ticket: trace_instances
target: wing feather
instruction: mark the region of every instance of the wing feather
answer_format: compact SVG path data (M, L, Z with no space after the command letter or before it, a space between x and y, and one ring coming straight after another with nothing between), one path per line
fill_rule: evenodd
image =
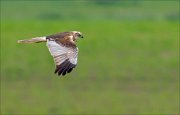
M70 73L77 64L78 52L78 48L76 47L68 47L58 42L58 43L54 40L47 40L47 46L49 50L51 55L53 56L54 60L54 61L56 65L55 73L58 73L58 75L66 75L66 73Z

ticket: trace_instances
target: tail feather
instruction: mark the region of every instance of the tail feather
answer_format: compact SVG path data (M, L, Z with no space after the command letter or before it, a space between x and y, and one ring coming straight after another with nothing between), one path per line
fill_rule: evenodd
M35 38L23 40L18 40L17 43L33 43L46 42L46 37L35 37Z

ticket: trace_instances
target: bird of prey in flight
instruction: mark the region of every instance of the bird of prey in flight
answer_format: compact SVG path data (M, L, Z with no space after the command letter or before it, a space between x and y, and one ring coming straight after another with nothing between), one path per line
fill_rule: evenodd
M42 37L36 37L31 39L23 40L19 40L16 42L21 43L35 43L46 42L49 50L54 59L55 65L56 65L55 74L61 75L63 76L70 72L75 68L77 64L78 52L78 48L76 44L77 39L82 38L83 38L83 36L81 32L75 31L70 31L68 32L64 32L51 35Z

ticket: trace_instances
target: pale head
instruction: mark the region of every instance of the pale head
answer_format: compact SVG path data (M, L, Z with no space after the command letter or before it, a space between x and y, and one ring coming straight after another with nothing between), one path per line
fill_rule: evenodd
M75 38L75 39L82 38L83 38L83 36L81 32L77 31L71 31L73 34Z

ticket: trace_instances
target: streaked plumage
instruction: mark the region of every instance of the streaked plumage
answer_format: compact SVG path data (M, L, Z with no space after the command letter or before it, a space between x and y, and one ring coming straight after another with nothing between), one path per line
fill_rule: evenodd
M82 33L77 31L69 31L71 32L66 32L54 34L49 36L41 37L37 37L27 40L18 40L18 43L32 43L47 42L47 46L49 50L51 55L53 56L56 67L55 71L55 75L57 73L59 75L66 75L66 74L71 72L76 66L77 65L78 51L78 47L76 46L76 42L78 38L83 38Z

